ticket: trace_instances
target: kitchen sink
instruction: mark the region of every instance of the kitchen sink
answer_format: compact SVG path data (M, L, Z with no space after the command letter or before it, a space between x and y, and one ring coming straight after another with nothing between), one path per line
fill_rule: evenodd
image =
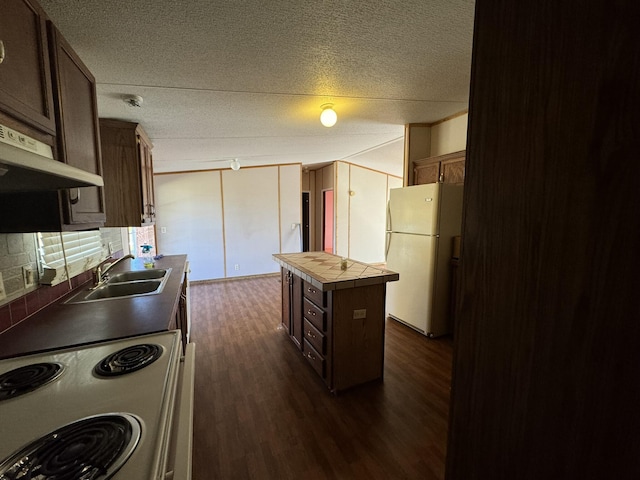
M95 289L84 289L64 303L73 304L92 302L104 300L136 297L146 295L152 295L161 293L172 269L148 269L150 270L130 271L114 274L107 282Z
M109 279L107 283L109 284L135 281L146 280L162 279L166 275L168 271L164 269L146 269L148 270L133 271L129 271L116 274L112 275Z
M162 284L161 280L148 280L144 281L140 281L121 283L107 284L89 292L84 298L85 301L118 297L127 297L137 295L155 293L159 290Z

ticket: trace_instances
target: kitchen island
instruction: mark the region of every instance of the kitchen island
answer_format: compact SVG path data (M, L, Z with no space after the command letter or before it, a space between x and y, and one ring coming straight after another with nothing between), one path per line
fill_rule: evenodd
M386 282L399 280L399 274L382 268L323 252L304 252L288 254L274 254L273 258L281 267L282 291L282 325L293 342L329 389L333 393L370 381L382 379L383 374Z
M187 255L169 255L156 260L154 269L172 269L163 289L159 294L107 299L85 303L64 303L77 295L79 290L88 288L91 284L86 284L64 297L60 301L41 310L10 329L0 334L0 359L31 353L48 351L70 346L82 345L181 328L180 298L186 283ZM110 271L111 275L133 270L145 270L142 259L138 258L134 260L127 259L121 262Z

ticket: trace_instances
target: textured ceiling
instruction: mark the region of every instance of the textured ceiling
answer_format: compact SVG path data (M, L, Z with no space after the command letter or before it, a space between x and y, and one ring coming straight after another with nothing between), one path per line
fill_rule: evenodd
M159 172L226 167L230 158L238 157L243 165L273 164L299 162L308 165L344 159L394 173L401 172L403 126L407 123L433 122L468 108L474 1L465 0L361 0L294 1L290 0L185 1L149 0L39 0L45 10L97 78L99 116L141 122L154 144L155 170ZM320 104L333 102L339 121L332 129L319 124ZM142 108L128 107L121 98L130 93L144 97Z

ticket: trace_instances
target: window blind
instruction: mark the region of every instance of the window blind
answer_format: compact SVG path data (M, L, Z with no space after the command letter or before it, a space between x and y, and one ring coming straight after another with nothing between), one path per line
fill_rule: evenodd
M52 233L46 232L38 233L38 238L40 257L44 272L40 283L55 285L95 267L106 257L108 252L103 252L102 239L100 231L67 232L58 232Z

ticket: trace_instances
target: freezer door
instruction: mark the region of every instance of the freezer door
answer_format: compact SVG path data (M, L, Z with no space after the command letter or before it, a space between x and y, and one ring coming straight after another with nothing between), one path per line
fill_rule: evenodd
M409 325L423 333L430 332L429 320L432 315L434 287L434 266L438 241L437 237L431 236L397 233L389 233L388 238L387 268L399 273L399 281L387 283L386 304L387 314Z
M430 235L438 234L438 220L437 216L440 193L440 184L430 184L413 186L390 190L387 220L387 231Z

